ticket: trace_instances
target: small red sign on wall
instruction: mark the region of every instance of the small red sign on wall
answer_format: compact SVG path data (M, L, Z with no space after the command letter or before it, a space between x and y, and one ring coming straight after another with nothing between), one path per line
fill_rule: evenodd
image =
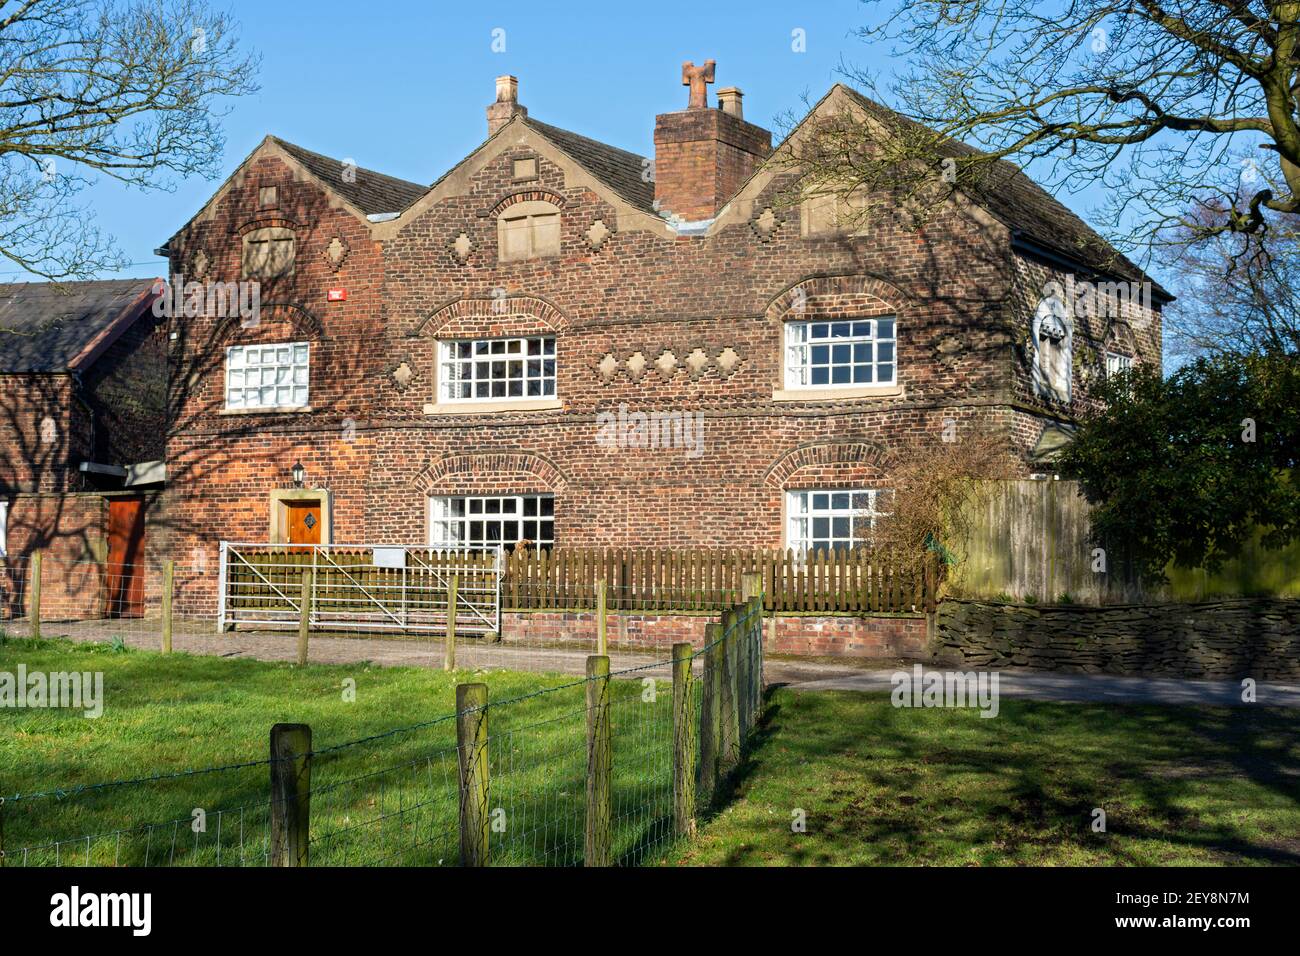
M331 289L327 290L327 301L332 302L339 302L346 301L347 297L347 289Z

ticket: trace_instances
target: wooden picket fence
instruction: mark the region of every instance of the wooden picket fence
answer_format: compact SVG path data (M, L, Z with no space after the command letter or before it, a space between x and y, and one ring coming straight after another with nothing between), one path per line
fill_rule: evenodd
M762 576L765 610L788 612L915 612L935 610L939 580L938 560L911 567L866 550L817 552L802 556L789 549L637 549L556 547L551 549L519 549L508 555L502 595L503 606L514 609L593 609L599 605L599 582L604 582L606 605L611 610L706 611L730 606L741 601L742 575L755 571Z

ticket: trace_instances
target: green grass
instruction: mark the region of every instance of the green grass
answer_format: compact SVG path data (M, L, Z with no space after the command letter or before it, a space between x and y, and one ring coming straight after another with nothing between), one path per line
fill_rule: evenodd
M457 863L455 731L452 719L333 752L327 748L452 714L456 682L482 681L496 702L574 683L574 677L503 672L443 671L358 665L296 666L247 660L113 650L109 645L11 640L0 644L0 671L98 671L104 674L104 714L95 720L64 709L0 709L0 794L8 796L267 759L269 729L276 722L307 723L313 730L312 854L314 863ZM3 837L8 863L156 864L160 863L255 864L265 862L269 768L259 766L6 804ZM579 863L582 855L585 763L585 687L576 686L489 709L492 806L500 829L491 836L494 863ZM614 681L616 854L632 863L666 837L670 795L671 693L644 703L640 681ZM195 807L206 812L206 832L195 834L190 825ZM355 681L355 702L343 699L346 680ZM46 847L21 857L22 847Z
M676 850L670 861L680 864L749 865L1145 865L1300 864L1300 713L1294 710L1056 704L1003 700L998 718L980 718L975 710L894 709L885 695L786 691L773 694L768 718L725 810L702 826L697 843ZM806 833L791 832L792 813L799 808L806 813ZM1106 833L1091 830L1094 807L1106 811Z

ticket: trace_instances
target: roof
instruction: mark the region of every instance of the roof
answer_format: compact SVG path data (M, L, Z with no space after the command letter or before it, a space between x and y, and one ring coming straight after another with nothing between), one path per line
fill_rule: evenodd
M1146 274L1078 216L1035 182L1016 165L1008 160L998 160L987 166L984 175L976 181L962 187L963 192L1012 230L1014 239L1029 239L1029 245L1041 247L1088 268L1129 281L1150 281ZM906 126L923 129L922 125L846 86L840 86L873 117L887 126ZM980 151L956 140L948 140L939 148L949 156L979 156ZM1173 297L1153 281L1157 294L1165 298Z
M144 313L152 301L156 278L54 283L43 282L0 284L0 373L47 373L81 369L91 364L111 342Z
M374 215L400 212L427 192L429 186L412 182L360 167L349 167L349 175L345 177L345 166L343 162L306 149L275 136L268 136L272 140L335 192L367 215Z
M576 160L601 182L631 204L648 212L654 212L654 182L646 180L645 172L649 162L648 158L548 124L523 116L522 121Z

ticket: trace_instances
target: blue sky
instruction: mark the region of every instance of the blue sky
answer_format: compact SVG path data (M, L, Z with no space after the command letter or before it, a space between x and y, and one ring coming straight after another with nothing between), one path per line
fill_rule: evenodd
M854 0L821 0L805 5L769 0L724 0L709 4L664 0L655 3L482 0L476 4L404 0L234 0L225 5L239 21L244 42L263 55L259 94L231 101L222 179L269 133L326 154L418 182L431 182L481 142L486 134L485 108L494 96L494 77L509 72L520 78L520 100L535 118L650 156L655 114L685 108L687 91L679 84L682 61L717 60L717 88L740 86L747 120L771 127L779 115L803 108L804 97L818 98L841 77L837 69L845 62L889 74L889 51L870 47L851 34L872 12ZM175 191L142 193L108 181L84 192L102 228L114 236L133 264L118 276L160 275L164 264L152 252L196 212L221 182L195 178L176 183ZM1060 197L1079 212L1086 213L1087 194ZM493 52L494 30L504 30L504 52ZM791 35L802 29L806 50L796 53ZM10 272L0 279L19 282L26 277Z

